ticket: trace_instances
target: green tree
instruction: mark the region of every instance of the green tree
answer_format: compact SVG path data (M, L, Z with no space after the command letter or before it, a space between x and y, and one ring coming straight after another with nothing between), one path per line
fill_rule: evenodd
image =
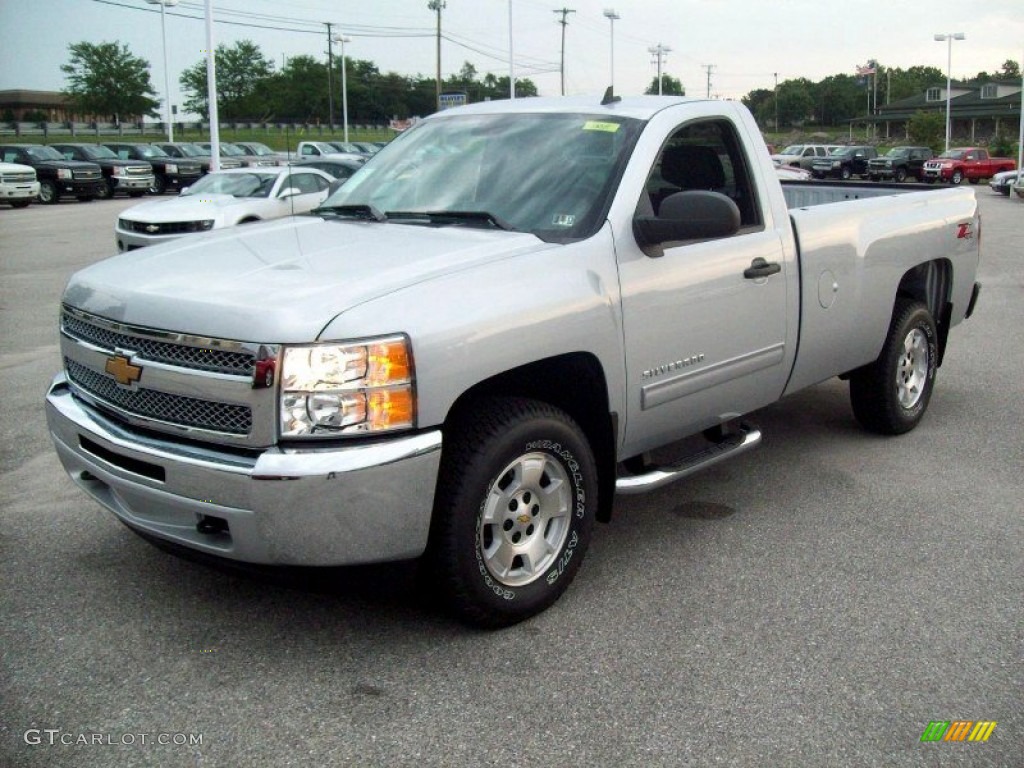
M778 113L780 125L799 125L810 119L813 119L814 107L814 84L805 78L793 79L779 84L778 93Z
M70 60L60 68L66 77L67 87L63 92L79 114L107 116L116 121L123 117L158 116L160 101L155 98L155 92L150 81L149 62L133 55L125 44L80 42L69 45Z
M686 96L685 88L679 79L665 73L662 73L662 95ZM655 75L644 94L654 95L658 94L658 77Z
M257 112L266 112L270 118L308 122L326 120L328 115L327 72L326 64L318 61L311 55L292 56L281 70L258 81L249 102L258 102L263 106ZM340 89L340 77L335 83Z
M865 85L858 84L858 79L846 74L830 75L818 82L814 88L816 121L821 124L832 126L843 123L856 116L863 114L866 108Z
M934 151L940 151L944 148L945 132L945 119L943 114L935 111L927 112L918 110L908 122L908 132L910 139L914 144L931 147Z
M996 73L996 79L1007 80L1021 80L1021 70L1019 65L1015 60L1008 59L1003 63L1000 71Z
M258 46L250 40L239 40L229 47L223 44L218 46L215 55L218 107L219 117L226 120L245 118L264 119L268 114L268 105L260 95L260 83L270 77L274 70L274 63L265 57ZM182 72L179 82L188 95L185 104L185 109L209 118L206 58ZM326 82L323 87L326 96Z
M895 68L888 70L888 78L880 78L880 86L887 82L890 88L889 101L895 101L923 94L930 87L945 84L946 78L945 73L935 67L925 66L915 66L907 69Z

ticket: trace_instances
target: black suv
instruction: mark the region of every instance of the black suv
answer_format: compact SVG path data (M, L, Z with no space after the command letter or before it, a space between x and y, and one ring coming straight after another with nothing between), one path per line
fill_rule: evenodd
M57 203L61 195L72 195L81 201L89 201L100 195L103 180L101 168L96 163L67 160L61 153L49 146L26 144L1 144L0 155L4 161L31 166L35 169L40 184L39 201L50 205Z
M811 166L812 175L816 178L837 177L848 181L853 175L863 176L867 174L869 161L877 156L877 150L870 146L848 146L835 148L827 157L817 158Z
M150 163L131 160L122 160L107 147L93 144L59 143L50 145L63 155L65 159L92 162L100 165L104 178L104 183L100 188L98 195L101 199L110 199L118 192L122 192L131 197L138 197L147 193L154 181L153 169Z
M202 175L202 168L200 163L190 160L181 160L170 157L158 147L149 144L137 143L110 142L103 144L120 158L147 162L153 166L154 181L149 191L156 195L164 194L169 187L179 188L190 185Z
M927 147L905 146L892 147L885 156L874 159L869 163L868 173L870 180L875 181L892 179L898 182L904 182L908 176L912 176L919 181L923 180L923 164L934 156L933 151Z

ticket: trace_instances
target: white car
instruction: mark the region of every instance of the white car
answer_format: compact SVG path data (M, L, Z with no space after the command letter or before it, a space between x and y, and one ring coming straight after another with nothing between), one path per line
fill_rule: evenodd
M313 168L262 167L227 170L206 175L184 190L176 198L145 202L123 211L115 226L115 236L118 250L122 252L171 240L183 235L252 222L308 212L322 203L333 180L328 174Z
M788 165L784 165L776 159L774 162L776 174L780 181L806 181L812 178L811 172L800 167Z
M990 189L995 192L1009 197L1012 186L1020 180L1018 177L1024 178L1024 171L1012 170L997 173L990 179L989 183Z
M40 189L35 169L30 166L14 163L0 162L0 202L7 203L16 208L26 207L34 200L39 193Z

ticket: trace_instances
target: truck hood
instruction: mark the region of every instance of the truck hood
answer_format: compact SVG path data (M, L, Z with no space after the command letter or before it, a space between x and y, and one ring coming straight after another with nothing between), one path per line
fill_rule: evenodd
M119 322L210 337L265 343L299 343L313 341L335 316L354 306L431 279L506 258L561 246L546 243L530 234L456 226L435 227L407 224L353 221L302 216L228 228L120 254L75 273L64 292L66 304Z
M124 211L119 218L150 223L162 223L208 219L220 212L228 211L234 208L252 208L252 198L237 198L233 195L217 194L215 195L185 195L168 199L143 202Z

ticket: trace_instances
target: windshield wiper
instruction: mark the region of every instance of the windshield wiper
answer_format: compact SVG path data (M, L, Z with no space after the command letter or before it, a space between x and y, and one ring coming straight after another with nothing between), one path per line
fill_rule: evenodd
M514 226L495 214L485 211L475 211L445 210L443 211L388 211L386 215L389 220L404 219L427 219L430 223L445 224L456 224L465 222L486 224L505 231L517 231Z
M311 211L314 214L332 213L341 216L349 216L349 217L382 222L387 219L384 213L374 206L367 204L343 204L345 205L323 206L316 208Z

